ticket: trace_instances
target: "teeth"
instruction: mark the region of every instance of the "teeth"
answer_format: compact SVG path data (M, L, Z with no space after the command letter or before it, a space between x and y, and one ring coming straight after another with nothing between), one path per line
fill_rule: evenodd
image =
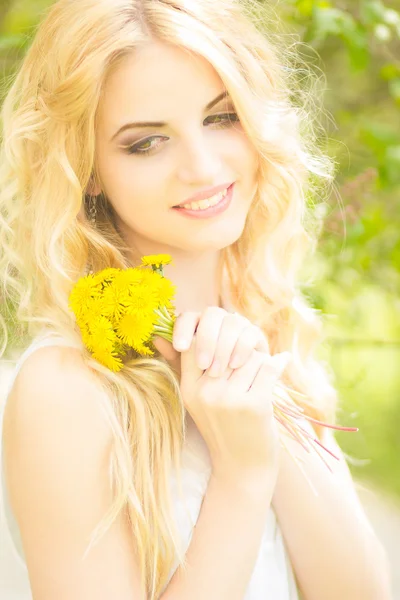
M187 208L193 210L204 210L219 203L227 194L227 188L223 191L207 199L196 202L191 203L182 205L179 207Z

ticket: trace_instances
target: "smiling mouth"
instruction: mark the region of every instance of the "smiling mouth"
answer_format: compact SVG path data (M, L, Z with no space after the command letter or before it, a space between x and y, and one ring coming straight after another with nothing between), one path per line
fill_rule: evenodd
M204 210L214 206L220 203L226 196L229 188L222 191L207 199L203 200L175 206L174 208L183 208L191 210Z

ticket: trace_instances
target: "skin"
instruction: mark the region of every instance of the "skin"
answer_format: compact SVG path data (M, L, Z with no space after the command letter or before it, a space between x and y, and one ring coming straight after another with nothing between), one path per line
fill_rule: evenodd
M201 57L175 46L153 42L138 49L113 71L106 82L99 108L96 135L98 172L100 181L91 191L94 195L103 191L116 212L118 225L132 250L133 263L140 254L169 253L175 264L165 267L165 273L177 287L176 302L177 313L188 311L202 311L208 306L220 306L217 285L217 269L221 249L230 245L240 237L256 190L257 153L233 113L230 119L214 116L236 110L231 100L224 99L208 111L204 108L226 88L212 66ZM171 208L182 203L195 193L222 184L236 182L233 201L227 211L211 219L189 219ZM125 130L110 141L123 124L138 121L164 121L168 126ZM154 148L149 155L129 154L126 148L142 141L142 148ZM160 136L146 142L152 136Z

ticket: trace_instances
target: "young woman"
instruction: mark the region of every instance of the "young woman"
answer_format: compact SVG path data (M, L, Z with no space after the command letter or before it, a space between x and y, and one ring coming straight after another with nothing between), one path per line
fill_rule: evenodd
M286 50L280 37L260 30L270 17L256 3L215 0L58 0L47 12L7 95L2 110L3 140L0 169L0 262L4 293L18 304L18 321L26 325L30 343L19 359L7 392L2 425L3 582L2 598L25 600L206 600L384 600L389 597L386 557L362 510L343 455L327 429L315 427L314 435L341 459L330 459L333 475L315 453L307 453L277 425L272 404L274 386L281 379L308 415L334 422L336 397L325 371L312 354L321 329L318 317L302 298L297 273L314 240L310 203L305 200L333 180L332 163L316 149L306 97L298 86L293 47ZM72 287L87 271L138 266L143 255L169 253L174 261L164 271L176 287L176 319L173 344L157 338L154 357L132 356L117 373L97 362L85 346L68 301Z

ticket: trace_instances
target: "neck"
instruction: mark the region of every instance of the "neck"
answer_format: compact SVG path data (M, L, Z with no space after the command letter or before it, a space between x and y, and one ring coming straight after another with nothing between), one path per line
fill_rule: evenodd
M133 265L139 265L141 256L153 254L169 254L172 258L172 263L164 267L164 275L176 286L175 299L176 314L188 311L202 312L208 306L222 306L220 283L220 269L219 269L221 254L219 250L213 250L201 252L186 252L175 248L152 243L146 240L140 240L140 244L135 238L135 248L132 252L131 259Z
M220 306L221 302L220 298L219 279L219 268L220 253L215 251L196 255L179 255L175 252L170 255L173 257L173 263L166 266L164 270L165 276L169 278L176 287L175 304L177 313L188 311L202 312L207 306Z

